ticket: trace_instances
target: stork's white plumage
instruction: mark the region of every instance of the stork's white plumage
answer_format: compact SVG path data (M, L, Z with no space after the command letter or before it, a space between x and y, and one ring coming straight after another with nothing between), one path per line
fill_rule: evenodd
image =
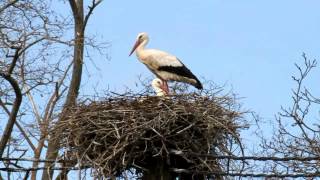
M194 86L198 89L202 89L202 84L192 72L176 57L166 52L154 49L145 49L145 47L149 41L149 37L148 37L147 33L139 33L137 37L136 42L132 50L129 55L130 56L135 50L138 59L150 69L157 77L163 81L163 86L162 88L168 95L169 91L167 81L173 81L184 82L190 84Z
M151 84L156 93L157 96L166 96L168 95L166 91L164 90L163 89L163 81L161 79L157 78L155 78L152 82Z

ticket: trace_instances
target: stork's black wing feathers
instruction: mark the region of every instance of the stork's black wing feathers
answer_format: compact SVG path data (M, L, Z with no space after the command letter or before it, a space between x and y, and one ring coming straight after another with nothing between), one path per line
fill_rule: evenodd
M184 66L161 66L157 69L160 71L165 71L171 73L177 74L177 75L189 78L194 79L196 78L189 69Z
M193 85L197 88L200 89L202 89L202 85L201 83L193 73L184 65L180 66L161 66L157 69L160 71L165 71L171 73L177 74L177 75L192 79L196 80L197 84Z

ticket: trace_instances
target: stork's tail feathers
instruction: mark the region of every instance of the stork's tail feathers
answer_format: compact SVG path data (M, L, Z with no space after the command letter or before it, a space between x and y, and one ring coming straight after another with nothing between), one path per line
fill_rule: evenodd
M203 88L202 84L200 84L202 83L198 81L196 85L195 83L195 87L200 90L204 89Z
M196 83L191 84L198 89L201 90L203 89L203 87L201 83L198 79L195 79Z

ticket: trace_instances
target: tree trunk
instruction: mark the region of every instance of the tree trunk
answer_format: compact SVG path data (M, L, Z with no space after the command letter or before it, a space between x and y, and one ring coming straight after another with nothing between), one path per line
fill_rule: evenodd
M147 169L149 170L148 172L144 172L142 179L143 180L173 180L175 179L171 172L169 170L165 162L161 160L158 160L157 162L153 164L154 165Z
M81 81L83 61L84 41L84 21L83 4L83 0L69 0L70 5L72 10L75 24L75 30L74 34L75 36L75 42L73 62L73 68L71 81L67 97L61 114L59 118L57 124L64 118L64 115L68 108L76 104L76 99L78 95ZM47 152L46 157L47 160L55 160L58 155L59 145L58 140L53 133L49 139ZM53 174L53 170L48 171L50 172L44 171L41 179L45 180L52 179ZM48 168L51 166L54 166L54 163L45 162L45 167Z

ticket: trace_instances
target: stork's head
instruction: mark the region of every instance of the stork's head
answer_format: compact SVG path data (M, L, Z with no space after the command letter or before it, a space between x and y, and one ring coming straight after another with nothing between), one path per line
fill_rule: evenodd
M136 39L136 41L129 55L130 57L134 51L135 51L137 47L141 45L142 43L144 44L148 43L149 39L148 34L144 32L140 33L139 33Z
M167 93L163 88L163 84L162 80L158 79L160 78L155 78L152 82L151 84L156 93L157 96L164 96L168 95Z

